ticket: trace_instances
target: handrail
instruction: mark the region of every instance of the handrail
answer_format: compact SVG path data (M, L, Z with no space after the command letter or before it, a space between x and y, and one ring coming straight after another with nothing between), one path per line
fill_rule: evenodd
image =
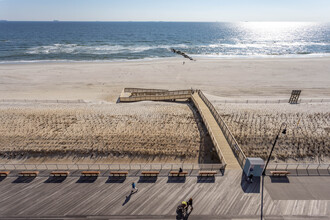
M120 97L120 101L122 102L141 101L148 100L152 101L163 100L180 99L184 99L191 98L191 93L192 95L193 90L174 90L176 91L158 92L152 95L136 96L124 97Z
M224 169L225 165L221 164L187 164L183 163L177 164L166 163L162 164L156 164L151 163L141 164L135 164L131 163L129 164L47 164L43 163L39 164L10 164L0 164L0 170L179 170L179 168L185 169L198 170L218 170Z
M124 92L165 92L169 90L159 89L151 89L135 88L124 88Z
M246 158L245 154L244 153L239 145L233 135L224 121L215 108L212 104L205 96L201 90L198 90L197 92L201 98L205 103L210 110L215 119L222 131L228 143L231 148L241 167L243 168Z
M227 163L224 157L220 147L217 141L214 137L214 136L213 132L209 125L207 121L204 117L204 114L203 114L201 109L198 103L195 99L193 95L192 98L191 98L194 104L200 113L200 114L207 129L210 135L212 141L219 156L221 161L224 165L224 169L226 167Z

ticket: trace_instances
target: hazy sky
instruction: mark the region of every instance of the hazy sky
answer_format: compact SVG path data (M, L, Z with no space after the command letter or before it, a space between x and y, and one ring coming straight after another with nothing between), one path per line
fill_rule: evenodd
M0 19L5 20L28 21L45 21L49 20L76 21L321 21L330 22L330 0L0 0Z

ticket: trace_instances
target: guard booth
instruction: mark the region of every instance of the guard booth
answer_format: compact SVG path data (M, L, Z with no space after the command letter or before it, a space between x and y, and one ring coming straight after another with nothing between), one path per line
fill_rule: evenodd
M251 173L253 176L257 176L257 177L261 176L264 168L265 164L264 160L260 158L246 158L246 160L245 165L243 170L246 176L250 176Z

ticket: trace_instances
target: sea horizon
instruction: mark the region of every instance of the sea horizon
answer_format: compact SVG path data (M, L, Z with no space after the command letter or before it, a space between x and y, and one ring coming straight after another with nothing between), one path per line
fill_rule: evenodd
M330 23L326 22L226 22L154 21L63 21L56 20L52 21L0 21L0 63L41 62L100 62L134 60L149 60L176 57L181 55L172 53L171 49L179 50L195 58L227 59L240 58L293 58L326 57L330 56Z

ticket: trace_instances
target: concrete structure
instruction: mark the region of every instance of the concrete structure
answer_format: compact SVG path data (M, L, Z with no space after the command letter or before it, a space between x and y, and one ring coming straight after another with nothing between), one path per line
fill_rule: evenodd
M246 176L250 176L248 175L253 174L253 176L260 177L263 171L265 164L265 162L260 158L251 158L251 157L246 159L245 165L243 170Z

